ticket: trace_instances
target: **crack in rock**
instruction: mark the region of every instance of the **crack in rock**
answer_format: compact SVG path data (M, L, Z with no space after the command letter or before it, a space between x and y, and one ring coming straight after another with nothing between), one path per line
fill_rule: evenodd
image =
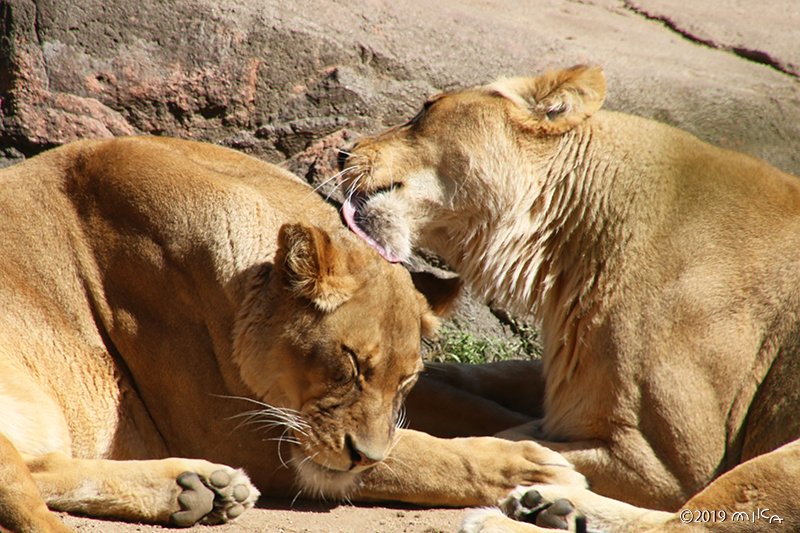
M785 74L795 77L800 77L800 72L796 72L791 64L786 65L781 61L776 59L767 52L744 46L725 44L713 39L702 38L681 26L665 14L653 14L645 8L633 4L631 0L623 0L623 7L629 11L646 19L661 23L671 31L692 42L718 50L730 52L744 59L767 66Z

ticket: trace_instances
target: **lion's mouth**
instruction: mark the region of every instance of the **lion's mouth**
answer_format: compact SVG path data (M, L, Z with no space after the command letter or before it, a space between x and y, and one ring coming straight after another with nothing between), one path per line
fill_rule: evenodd
M351 470L338 470L319 463L307 455L299 447L293 449L294 461L299 483L308 494L319 495L329 498L346 498L356 486L358 472Z
M347 196L342 208L344 218L349 228L357 235L378 251L381 256L388 261L394 263L399 263L403 261L390 251L382 244L366 232L364 228L365 224L364 208L369 200L369 196L360 192L354 191L347 195Z

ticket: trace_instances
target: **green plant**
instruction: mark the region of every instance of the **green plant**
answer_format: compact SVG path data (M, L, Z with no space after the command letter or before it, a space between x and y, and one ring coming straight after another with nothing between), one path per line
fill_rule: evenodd
M509 325L519 340L520 347L530 358L541 358L542 354L542 347L538 330L527 324L519 321L513 317L509 317Z
M540 357L541 350L538 344L538 333L532 328L515 321L512 326L515 336L508 339L502 339L492 336L479 336L461 329L457 322L446 323L441 330L438 342L431 347L430 354L426 359L437 362L451 362L475 364L479 364L510 359L527 359Z

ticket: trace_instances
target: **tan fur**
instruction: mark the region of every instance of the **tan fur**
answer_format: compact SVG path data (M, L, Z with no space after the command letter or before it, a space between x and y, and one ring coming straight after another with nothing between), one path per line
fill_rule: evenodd
M450 441L398 428L401 403L420 371L420 335L432 332L437 321L405 269L388 263L342 225L338 213L299 179L275 167L227 149L185 141L144 137L79 142L50 151L0 172L0 490L0 527L17 532L66 530L46 508L128 520L189 525L199 520L212 523L234 519L262 493L274 496L315 495L356 499L390 499L433 505L491 504L518 483L557 481L581 485L585 482L559 455L532 443L511 443L488 437Z
M344 210L349 224L372 241L385 257L404 261L417 246L437 251L486 300L539 322L544 340L544 367L532 364L503 379L502 389L516 388L520 397L533 397L529 385L545 381L542 403L532 403L522 411L538 419L500 434L511 439L534 439L561 453L588 478L594 492L640 506L674 510L732 467L798 438L800 320L800 181L750 156L717 148L674 128L634 116L598 110L605 95L605 78L600 68L581 66L535 78L520 78L437 96L413 121L357 143L344 167L349 203ZM491 384L498 374L489 368L437 366L430 374L453 388L504 404ZM778 484L755 477L754 492L783 509L791 496ZM728 499L739 498L734 487L726 484Z

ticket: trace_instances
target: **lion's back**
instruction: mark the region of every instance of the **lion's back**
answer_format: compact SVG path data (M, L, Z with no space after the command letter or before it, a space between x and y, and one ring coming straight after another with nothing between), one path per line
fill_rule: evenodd
M55 149L0 171L0 323L0 368L30 369L37 395L48 395L64 409L69 427L79 424L81 439L73 439L71 452L81 456L107 455L114 446L114 436L103 428L114 428L122 395L119 388L120 376L114 356L109 352L137 294L161 301L163 311L176 287L162 280L182 272L179 262L190 262L195 274L224 285L252 266L270 259L276 248L279 227L302 216L321 224L339 225L337 210L321 201L311 188L289 172L229 149L187 141L149 137L81 141ZM122 275L135 287L122 296L119 284ZM96 390L72 389L70 383L91 383Z

